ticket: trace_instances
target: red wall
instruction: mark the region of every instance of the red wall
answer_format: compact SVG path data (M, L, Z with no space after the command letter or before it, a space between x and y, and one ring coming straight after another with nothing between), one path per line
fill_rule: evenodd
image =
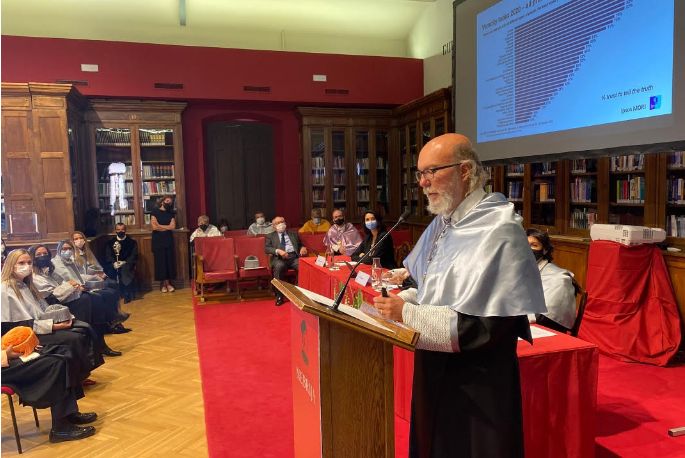
M2 36L1 68L3 82L54 82L58 80L88 80L88 86L78 86L83 95L113 97L172 99L189 101L189 106L183 117L183 125L187 195L188 221L192 225L198 215L206 211L206 191L204 181L204 125L212 120L252 119L271 124L274 128L276 179L276 207L293 225L301 220L301 195L302 189L299 146L299 126L293 107L303 105L354 106L387 106L400 105L423 95L423 63L417 59L229 49L98 41ZM154 82L183 83L183 90L154 89ZM253 93L242 90L246 86L271 86L271 93ZM80 64L99 64L99 73L81 73ZM349 95L325 95L326 88L349 90ZM312 82L313 73L327 75L328 82Z

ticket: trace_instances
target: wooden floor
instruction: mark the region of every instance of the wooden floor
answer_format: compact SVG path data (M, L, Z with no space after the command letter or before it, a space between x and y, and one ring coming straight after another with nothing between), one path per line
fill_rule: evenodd
M124 352L122 357L106 358L106 363L94 371L91 376L98 384L86 388L86 397L78 402L81 412L97 411L99 419L93 424L98 429L94 436L78 441L49 444L50 416L49 409L38 410L41 430L36 430L31 409L17 405L15 395L15 407L23 450L22 456L33 457L75 456L90 457L156 457L163 456L200 457L207 456L204 415L191 294L190 288L167 294L156 292L145 293L144 298L122 306L125 310L133 313L126 323L134 332L118 335L107 335L106 339L110 347ZM7 399L2 395L2 456L18 456Z

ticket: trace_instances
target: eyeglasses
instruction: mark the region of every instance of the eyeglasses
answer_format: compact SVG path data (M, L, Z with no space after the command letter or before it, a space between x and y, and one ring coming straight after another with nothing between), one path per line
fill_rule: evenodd
M424 177L429 180L433 179L436 172L440 170L460 165L465 162L460 162L451 164L437 167L430 168L423 170L416 170L415 175L417 181L421 181L422 177Z

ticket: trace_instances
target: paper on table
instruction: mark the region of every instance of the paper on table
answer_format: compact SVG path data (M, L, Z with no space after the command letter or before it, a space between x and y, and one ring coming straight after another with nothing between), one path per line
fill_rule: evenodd
M535 339L537 338L548 337L556 335L555 333L542 328L537 326L530 326L532 338ZM520 338L518 338L518 340L523 340Z
M362 311L346 305L344 304L339 304L338 310L346 314L379 328L389 332L393 332L392 330L382 325L378 322ZM332 307L334 303L334 300L300 287L296 287L308 297L314 301L328 307Z

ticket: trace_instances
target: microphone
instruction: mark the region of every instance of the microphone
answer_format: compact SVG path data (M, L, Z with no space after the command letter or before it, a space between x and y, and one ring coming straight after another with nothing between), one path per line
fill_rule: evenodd
M369 250L369 252L365 253L351 271L344 285L338 293L336 297L332 306L333 310L337 311L351 278L352 278L356 271L358 267L362 264L364 260L368 259L370 255L374 250ZM390 233L398 227L401 223L405 221L410 214L410 210L406 209L402 214L397 221L380 239L376 244L378 247Z

